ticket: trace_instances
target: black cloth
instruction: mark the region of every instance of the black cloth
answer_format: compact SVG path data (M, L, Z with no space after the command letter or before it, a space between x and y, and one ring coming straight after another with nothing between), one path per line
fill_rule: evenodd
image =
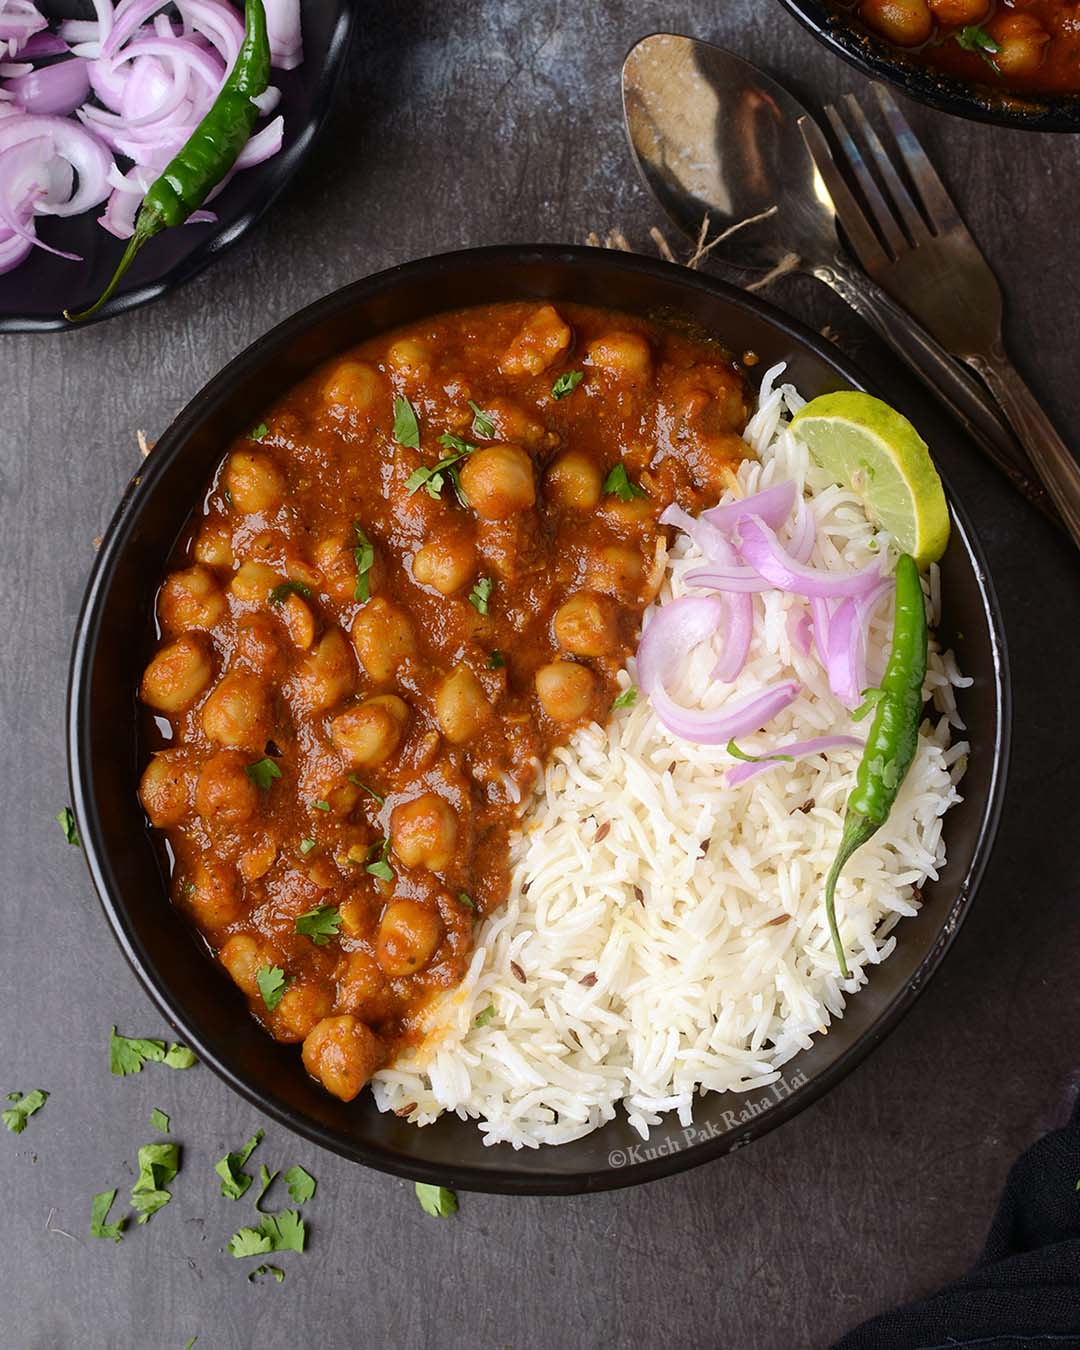
M834 1350L940 1350L976 1346L990 1350L1026 1350L1030 1347L1080 1347L1080 1097L1068 1124L1040 1138L1012 1167L981 1257L969 1274L926 1299L876 1317L846 1334Z

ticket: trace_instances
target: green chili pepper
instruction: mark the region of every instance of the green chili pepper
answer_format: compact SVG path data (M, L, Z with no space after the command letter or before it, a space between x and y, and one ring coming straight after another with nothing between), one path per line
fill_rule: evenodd
M847 800L843 830L838 853L826 880L825 900L828 922L842 977L850 975L835 919L834 890L841 871L854 852L874 835L887 819L916 752L923 704L923 687L927 670L928 636L925 603L917 566L909 555L901 555L896 570L895 609L892 648L881 686L881 693L852 790Z
M79 322L95 314L109 299L144 243L167 228L182 225L229 172L248 140L261 112L252 100L265 92L270 80L270 53L263 0L245 0L245 35L236 61L218 96L187 142L148 189L140 206L134 231L114 276L97 302L80 313L63 312L69 322Z

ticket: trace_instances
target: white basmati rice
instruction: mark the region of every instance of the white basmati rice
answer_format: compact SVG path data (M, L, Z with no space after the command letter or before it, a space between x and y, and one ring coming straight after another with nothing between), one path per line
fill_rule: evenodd
M780 765L733 789L724 780L732 761L724 749L683 742L663 729L644 700L615 714L607 730L588 725L555 754L517 842L509 902L481 925L464 984L431 1007L424 1044L373 1080L376 1103L424 1126L447 1110L478 1121L486 1142L535 1147L577 1139L611 1119L620 1103L643 1138L667 1111L689 1126L696 1093L760 1088L779 1079L781 1067L842 1015L846 1001L895 947L895 923L918 912L918 890L945 862L941 818L956 801L968 747L950 734L961 727L954 690L970 683L932 641L927 689L937 716L924 723L916 757L886 826L853 856L837 888L837 909L852 979L840 981L824 914L823 885L840 837L843 808L860 752L850 748ZM710 681L715 652L700 649L673 693L684 703L710 708L736 702L780 679L797 679L804 692L761 733L741 742L753 754L782 742L853 730L850 715L832 695L819 661L790 642L789 616L803 601L774 591L755 598L755 634L747 666L733 686ZM828 480L786 426L803 401L790 385L776 386L779 366L764 377L758 409L744 435L759 456L738 470L739 496L792 477L806 493L819 529L812 564L858 569L884 547L853 495ZM673 548L661 600L685 593L684 577L702 558L685 537ZM884 605L874 618L869 646L869 678L881 677L893 618ZM928 589L931 623L939 600L934 568ZM495 1012L477 1028L476 1017L491 1007Z

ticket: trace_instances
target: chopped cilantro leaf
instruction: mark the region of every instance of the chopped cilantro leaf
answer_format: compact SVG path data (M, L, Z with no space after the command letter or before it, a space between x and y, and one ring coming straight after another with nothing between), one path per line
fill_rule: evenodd
M257 1278L268 1274L272 1276L277 1283L283 1283L285 1278L285 1271L276 1266L267 1264L261 1264L249 1273L247 1277L248 1281L253 1281Z
M273 781L282 777L281 770L273 759L268 756L259 761L245 766L245 774L260 790L267 791L271 788Z
M194 1335L188 1339L183 1348L183 1350L192 1350L198 1340L198 1335Z
M459 442L464 448L441 460L435 466L421 466L412 472L404 485L411 496L422 486L433 499L439 499L447 478L449 478L459 499L465 505L469 504L461 486L456 465L477 447L452 436L451 440ZM439 439L446 443L445 436Z
M252 1183L253 1178L242 1169L264 1136L264 1132L260 1127L240 1150L229 1152L215 1164L214 1170L221 1179L221 1193L224 1198L238 1200L246 1193Z
M613 467L604 481L603 492L615 495L620 501L628 502L636 498L643 498L649 495L646 491L630 479L624 464L620 463Z
M0 1113L0 1118L5 1126L11 1133L19 1134L25 1129L28 1119L45 1104L49 1094L43 1090L36 1089L23 1096L17 1093L10 1095L7 1099L16 1102L13 1106Z
M196 1066L198 1062L197 1056L187 1047L179 1043L172 1043L169 1048L164 1058L164 1066L177 1070L186 1070Z
M268 594L268 602L275 604L279 604L285 601L290 594L295 594L305 598L310 598L311 590L309 586L302 582L293 580L288 580L272 588Z
M438 443L444 447L453 451L458 458L468 456L478 448L476 445L450 433L443 433L438 438Z
M171 1124L169 1115L157 1108L154 1108L151 1113L149 1122L152 1128L166 1134L170 1132Z
M466 892L462 891L458 893L458 899L461 904L471 911L476 912L476 905L474 900Z
M380 805L385 804L385 796L379 793L365 783L354 773L349 773L348 778L349 782L360 788Z
M66 841L70 846L81 847L81 839L76 824L73 812L69 806L65 806L54 818L60 825Z
M638 693L636 687L630 686L619 694L613 701L612 706L612 711L620 709L633 707L636 702Z
M485 439L493 439L495 435L495 427L489 415L478 406L471 398L467 403L474 413L472 428L473 434Z
M367 864L365 870L379 879L391 883L394 879L394 872L388 861L390 842L389 838L383 838L375 843L367 855L374 860Z
M486 616L489 612L489 604L494 586L493 579L486 577L481 577L476 583L470 592L468 598L471 605L482 615Z
M499 669L506 667L506 660L504 655L501 651L496 649L490 653L487 665L489 669Z
M552 397L557 401L566 397L580 384L584 377L584 371L566 371L556 379L551 390Z
M884 691L879 688L870 688L863 691L863 702L851 712L852 721L858 722L862 720L875 710L878 704L884 696Z
M779 753L760 755L753 755L741 750L732 737L727 744L726 749L727 753L736 759L748 763L760 763L777 761L794 762L794 757L790 755Z
M283 970L279 967L266 963L260 967L256 974L256 981L265 1005L269 1011L273 1011L280 1002L288 982Z
M112 1223L106 1222L109 1211L117 1195L117 1189L113 1189L94 1195L92 1202L90 1228L90 1235L97 1238L107 1238L118 1242L122 1240L122 1231L126 1223L126 1216Z
M139 1213L138 1224L145 1224L154 1213L168 1203L173 1196L166 1188L179 1172L180 1146L175 1143L156 1143L140 1147L138 1151L139 1174L131 1192L131 1204Z
M316 1179L312 1176L300 1165L295 1165L287 1170L284 1174L284 1180L293 1201L298 1204L303 1204L314 1196L317 1186Z
M230 1252L237 1258L287 1250L303 1252L306 1238L306 1225L296 1210L286 1210L277 1215L269 1214L263 1215L258 1228L244 1227L232 1236L228 1245Z
M356 539L356 545L353 550L357 574L354 596L355 600L365 602L370 598L370 579L369 574L374 564L375 557L374 546L359 523L354 521L353 526Z
M299 847L302 854L306 856L308 854L316 847L316 841L312 838L309 837L302 840Z
M331 808L329 802L325 800L317 800L312 803L313 808L325 812L329 812Z
M256 441L262 441L268 433L269 429L265 422L260 422L257 426L253 428L249 434L249 439Z
M418 449L420 445L420 433L419 424L414 410L408 399L402 396L396 396L394 400L394 416L393 437L398 444L404 447Z
M111 1031L109 1051L110 1061L110 1070L114 1075L121 1076L140 1072L145 1061L164 1062L166 1049L164 1041L139 1038L128 1038L119 1035L114 1025Z
M341 914L337 907L332 905L322 905L296 917L294 925L296 932L309 937L316 946L326 946L331 937L337 936L341 922Z
M986 30L978 25L965 25L951 35L960 47L967 51L997 53L1001 50L1000 44L996 42Z
M277 1170L271 1173L265 1164L260 1166L260 1178L261 1188L254 1201L256 1211L262 1212L261 1205L262 1201L273 1182L278 1175Z
M478 1014L474 1020L474 1026L480 1028L488 1024L495 1017L495 1008L493 1004L489 1004L482 1012Z
M445 1218L452 1216L458 1209L458 1202L455 1192L449 1188L417 1182L415 1186L416 1195L424 1212L434 1217Z

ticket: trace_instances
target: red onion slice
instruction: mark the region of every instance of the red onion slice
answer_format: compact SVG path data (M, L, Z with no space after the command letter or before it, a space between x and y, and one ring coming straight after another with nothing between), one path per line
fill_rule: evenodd
M293 69L303 61L303 51L301 25L300 0L265 0L265 7L272 62L276 68L287 70Z
M790 642L804 655L808 657L812 649L813 633L813 625L809 614L801 608L793 608L789 611L786 623L786 629Z
M848 747L861 749L864 743L856 737L844 735L829 735L801 742L796 742L777 746L770 757L750 763L742 763L727 772L726 779L728 786L737 786L758 774L777 767L785 762L775 757L783 755L794 758L823 753L832 749Z
M675 735L699 744L726 744L730 739L746 735L758 730L792 702L801 691L798 683L791 681L768 688L733 706L709 711L687 708L674 702L658 683L649 695L654 712L663 725Z
M755 515L774 528L779 527L789 516L795 504L796 488L794 481L788 480L773 485L762 491L744 499L718 505L703 512L702 518L718 529L728 532L734 531L742 518Z
M829 623L827 643L828 656L826 671L832 692L849 708L857 705L866 686L864 632L855 603L851 598L845 598L838 606Z
M685 574L685 581L690 585L709 588L721 592L745 593L750 594L761 593L775 589L774 585L750 567L736 566L726 568L713 565L690 571Z
M712 678L725 683L733 683L742 671L749 655L753 631L753 601L749 594L730 593L723 596L723 642L721 654L712 672Z
M694 597L686 596L670 602L655 610L647 623L637 651L637 672L639 688L648 695L668 681L677 671L680 664L697 646L715 633L724 616L723 601L718 597Z
M881 577L880 566L876 563L859 572L841 575L805 566L792 557L778 541L773 531L758 516L740 519L738 527L738 540L741 551L747 562L776 589L813 598L839 598L863 596L875 588Z
M67 116L85 101L90 89L89 64L85 59L72 58L42 68L6 82L4 87L21 107L30 113Z
M0 223L12 234L48 252L73 261L81 261L80 255L55 248L37 237L33 221L38 202L46 195L50 187L49 162L54 158L54 147L48 135L35 139L23 140L0 152Z

